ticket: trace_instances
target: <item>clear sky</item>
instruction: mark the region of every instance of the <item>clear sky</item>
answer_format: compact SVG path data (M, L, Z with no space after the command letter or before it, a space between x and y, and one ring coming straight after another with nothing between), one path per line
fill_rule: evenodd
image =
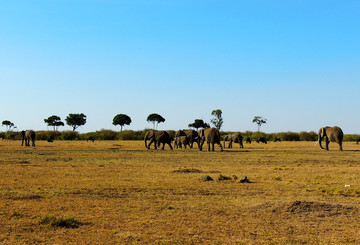
M223 131L257 131L257 125L251 122L254 116L263 116L269 121L260 128L263 132L305 131L317 131L320 127L337 125L343 128L344 133L360 133L360 13L360 0L337 1L329 0L233 0L76 0L0 0L0 64L1 104L0 121L9 120L20 129L47 130L44 119L57 114L63 121L69 113L85 113L88 122L77 131L84 132L95 131L103 128L119 130L119 126L112 126L114 115L121 113L129 115L133 122L123 129L139 130L153 126L145 120L150 113L158 113L166 119L157 129L175 129L184 128L198 118L210 123L212 109L223 110ZM72 130L67 124L59 130Z

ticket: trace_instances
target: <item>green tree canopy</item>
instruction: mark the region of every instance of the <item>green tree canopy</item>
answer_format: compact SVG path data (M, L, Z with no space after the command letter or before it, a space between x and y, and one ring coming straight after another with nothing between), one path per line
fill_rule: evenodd
M125 125L130 125L130 124L132 121L130 117L128 115L124 114L120 114L116 115L113 119L113 125L120 125L121 129L121 133L122 131L122 127Z
M14 123L12 123L12 122L8 120L4 120L2 123L2 126L6 126L6 131L12 130L10 129L13 127L15 127Z
M150 114L147 118L147 122L151 122L153 123L153 127L155 130L155 126L156 124L156 128L157 130L157 125L162 122L165 122L165 120L161 115L154 113Z
M51 116L46 119L44 119L44 122L47 123L48 126L52 126L54 129L54 131L58 130L59 125L60 126L64 126L64 123L62 122L60 117L55 115L53 115Z
M254 116L254 118L252 122L257 124L258 126L258 133L260 130L261 125L266 123L267 121L268 120L260 116Z
M211 119L211 123L214 124L215 128L216 127L219 131L223 123L222 112L222 110L218 109L217 110L213 110L211 114L211 115L215 118Z
M188 127L197 128L195 129L204 128L209 128L210 126L209 124L205 123L204 122L202 119L195 119L194 123L188 125Z
M82 126L86 124L86 114L85 116L82 112L81 114L69 114L65 120L67 125L71 126L73 129L74 132L79 126Z

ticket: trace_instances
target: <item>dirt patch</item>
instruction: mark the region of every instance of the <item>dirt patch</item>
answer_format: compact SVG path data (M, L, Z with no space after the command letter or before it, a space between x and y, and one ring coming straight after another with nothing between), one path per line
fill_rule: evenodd
M325 216L344 215L348 215L358 213L359 209L357 207L341 205L342 204L334 204L318 202L300 201L295 201L290 203L284 204L277 207L272 210L273 213L285 213L297 215L316 214L319 216Z
M186 168L188 169L183 169L173 170L172 173L201 173L204 172L198 169L192 168L193 169Z

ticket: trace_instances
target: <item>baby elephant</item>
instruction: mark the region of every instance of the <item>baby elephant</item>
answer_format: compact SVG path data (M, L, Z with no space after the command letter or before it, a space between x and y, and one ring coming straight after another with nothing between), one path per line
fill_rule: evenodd
M184 145L185 150L187 145L190 147L190 145L189 140L187 136L177 136L176 138L175 136L174 143L174 148L176 148L180 147L182 150L182 145Z
M32 141L32 146L35 147L35 132L32 130L28 130L24 131L25 130L21 131L22 139L22 147L25 140L25 146L30 146L30 141Z

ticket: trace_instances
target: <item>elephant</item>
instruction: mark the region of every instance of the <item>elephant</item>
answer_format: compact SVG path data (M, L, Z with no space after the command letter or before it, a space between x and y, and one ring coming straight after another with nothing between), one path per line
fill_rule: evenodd
M190 148L190 146L189 141L187 137L185 136L177 136L176 138L175 136L174 143L174 148L176 148L180 147L182 150L182 147L183 145L186 150L186 147L188 144Z
M356 144L359 144L360 140L360 139L359 137L356 141Z
M251 143L251 141L250 137L247 137L246 139L246 143L252 144Z
M24 131L25 130L21 131L22 139L22 147L25 140L25 146L30 146L30 141L32 141L32 146L35 147L35 132L32 130L28 130Z
M326 146L326 150L330 150L328 146L330 142L335 142L340 145L339 146L340 151L342 151L343 150L342 145L343 136L343 132L341 128L337 126L331 127L328 126L320 128L320 129L318 133L318 142L322 150L323 149L324 149L321 143L322 139L324 138Z
M281 142L281 139L277 137L275 137L274 142Z
M232 148L232 144L233 142L235 143L239 143L240 147L240 148L244 148L243 145L243 138L241 134L239 133L235 133L233 134L225 135L224 138L224 148L226 147L225 144L226 141L230 141L229 142L228 148Z
M158 145L159 147L161 143L163 144L162 149L163 151L166 143L167 144L168 144L171 150L173 150L173 148L171 144L172 139L171 138L169 135L169 133L165 131L151 130L147 132L146 133L144 139L145 143L145 147L149 149L151 144L154 143L154 146L156 150ZM147 139L148 140L150 141L148 145L147 143Z
M267 140L263 137L259 137L256 141L258 143L262 142L263 143L267 144Z
M205 141L207 142L208 146L208 151L210 151L210 145L212 145L212 151L214 151L214 144L218 144L220 147L222 152L223 150L223 148L221 144L220 133L218 129L214 128L206 128L204 129L200 129L198 135L199 133L199 150L202 151L202 147Z
M195 141L198 145L198 149L199 147L199 143L198 138L199 136L197 131L190 129L185 129L181 130L178 130L175 135L175 138L181 136L186 136L188 140L190 148L193 148L193 145Z

